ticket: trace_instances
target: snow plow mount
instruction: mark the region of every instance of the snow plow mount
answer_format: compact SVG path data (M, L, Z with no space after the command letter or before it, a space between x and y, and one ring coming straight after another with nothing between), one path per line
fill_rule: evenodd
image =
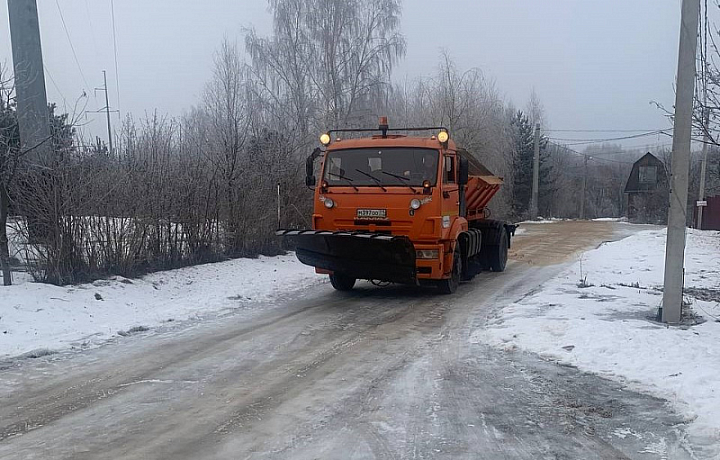
M326 270L343 274L353 278L383 281L407 284L417 284L415 248L409 238L379 233L348 231L294 230L285 230L281 229L276 231L276 235L288 238L296 247L296 255L301 262L307 265Z

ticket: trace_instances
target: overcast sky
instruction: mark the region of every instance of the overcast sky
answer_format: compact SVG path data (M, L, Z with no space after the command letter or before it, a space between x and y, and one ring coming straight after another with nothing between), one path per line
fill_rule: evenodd
M650 101L657 101L671 107L674 101L673 85L676 73L681 0L404 0L402 31L407 41L407 55L393 76L397 80L428 75L436 70L441 49L448 49L460 69L479 68L494 81L504 97L522 109L534 87L544 105L550 128L557 130L607 129L646 130L669 127L669 122ZM38 0L48 98L70 112L85 88L89 94L87 110L96 110L104 105L102 91L95 96L92 88L102 86L102 70L107 70L111 107L140 116L157 109L160 114L180 115L198 100L206 81L210 78L213 54L225 35L243 42L242 28L252 26L266 34L272 29L266 0L117 0L114 5L117 36L118 80L115 71L110 0ZM6 1L0 0L0 62L12 63ZM571 138L617 137L623 133L551 133L552 137ZM87 131L105 138L101 115L89 113ZM655 136L626 142L627 147L669 143L669 138ZM75 61L70 43L74 48L79 66ZM70 37L66 35L60 11Z

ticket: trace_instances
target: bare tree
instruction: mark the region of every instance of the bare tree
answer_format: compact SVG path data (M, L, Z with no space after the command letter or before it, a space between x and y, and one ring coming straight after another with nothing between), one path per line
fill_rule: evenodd
M525 108L525 112L528 116L533 128L538 122L543 130L548 129L545 110L541 100L534 87L533 88Z
M17 165L20 153L19 146L19 133L15 114L12 103L13 97L13 90L10 77L6 72L4 66L0 62L0 268L3 274L3 282L6 286L12 284L7 226L10 202L9 190Z
M249 134L250 121L247 88L245 81L246 68L243 64L236 44L225 39L216 55L213 77L206 89L204 96L204 108L207 113L211 128L213 146L209 158L219 175L224 199L223 216L227 226L227 233L233 249L242 253L247 221L243 213L248 203L247 188L243 182L247 171L244 151Z
M310 135L333 126L347 126L367 123L375 110L382 105L390 85L390 71L405 53L405 40L399 32L401 6L399 0L361 0L350 2L339 0L271 0L269 4L273 13L274 33L271 38L262 38L253 30L247 31L246 46L252 58L251 71L256 82L255 91L284 132L293 133L289 136L304 140ZM298 141L298 146L305 146L303 141Z
M459 72L448 52L442 52L441 63L433 76L418 80L412 84L404 84L393 89L392 96L393 103L390 112L395 123L407 126L446 126L454 140L473 154L495 174L506 178L505 186L491 203L490 210L499 216L509 214L512 183L512 158L513 140L505 102L501 98L493 82L487 79L478 68Z

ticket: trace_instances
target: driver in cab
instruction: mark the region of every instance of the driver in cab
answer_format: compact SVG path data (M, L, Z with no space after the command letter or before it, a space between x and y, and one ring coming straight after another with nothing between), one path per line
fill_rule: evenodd
M422 170L423 180L427 180L434 181L437 170L437 163L436 165L437 156L436 154L426 153L423 157L423 163Z
M422 158L422 164L413 171L407 170L402 173L406 177L411 176L417 178L419 175L422 180L428 180L434 182L437 171L437 155L432 153L425 153Z

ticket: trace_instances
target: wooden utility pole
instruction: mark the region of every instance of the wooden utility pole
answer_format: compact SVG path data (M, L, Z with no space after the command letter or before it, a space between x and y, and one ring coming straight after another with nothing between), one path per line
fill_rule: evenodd
M536 123L535 127L534 140L533 174L532 183L532 189L530 211L531 219L535 219L538 215L539 177L539 155L540 133L540 123Z
M694 91L698 20L700 9L700 0L683 0L682 6L677 77L670 187L670 203L667 230L662 311L662 321L668 323L678 323L681 319L684 266L684 255L686 231L689 165Z
M36 163L44 163L49 162L51 154L50 129L50 120L45 85L37 5L35 0L8 0L8 10L12 48L18 123L21 145L21 151L30 151L27 156Z

